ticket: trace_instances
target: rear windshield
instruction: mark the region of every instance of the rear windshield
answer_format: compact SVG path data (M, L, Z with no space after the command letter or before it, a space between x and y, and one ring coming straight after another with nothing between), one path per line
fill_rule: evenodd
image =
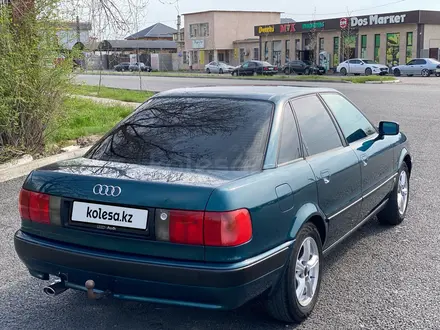
M133 114L121 122L100 142L87 153L86 157L93 159L145 165L194 169L239 170L257 170L262 168L273 111L273 103L262 101L215 98L154 98L142 106Z

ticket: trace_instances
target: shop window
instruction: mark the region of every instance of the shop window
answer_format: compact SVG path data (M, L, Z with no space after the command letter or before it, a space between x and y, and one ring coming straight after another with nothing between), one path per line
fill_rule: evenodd
M189 60L188 62L188 55L186 51L183 51L183 56L182 54L183 60L183 64L188 64Z
M295 58L293 59L298 59L298 53L301 48L300 45L301 43L300 39L295 39Z
M254 53L253 58L255 60L259 60L259 48L254 48L253 51L253 55Z
M266 41L264 45L264 60L268 60L269 59L269 55L268 42Z
M333 40L333 67L337 67L339 64L339 37L334 37Z
M319 38L319 50L320 52L324 50L324 38Z
M240 48L240 63L243 63L244 62L245 54L245 50L244 48Z
M400 63L400 33L389 33L387 34L386 55L386 61L387 61L386 65L388 66L392 66L399 65Z
M367 35L362 35L361 38L361 58L367 58Z
M286 40L285 43L285 53L286 61L287 63L290 59L290 40Z
M406 41L406 63L407 63L411 60L413 56L412 57L413 47L413 32L407 32Z
M193 51L191 52L192 56L192 64L197 64L198 62L198 51Z
M272 64L276 66L280 66L281 64L281 51L282 45L281 41L273 41L272 44Z
M378 63L380 62L380 34L375 34L374 49L374 61Z

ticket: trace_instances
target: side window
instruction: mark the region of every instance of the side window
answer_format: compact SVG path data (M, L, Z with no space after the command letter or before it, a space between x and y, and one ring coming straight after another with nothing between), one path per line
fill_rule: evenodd
M249 64L249 62L245 62L242 66L244 68L248 68Z
M292 104L296 114L300 128L304 148L310 156L342 146L342 143L340 137L336 128L326 109L317 96L313 95L293 100Z
M286 163L297 159L301 157L299 138L296 124L291 108L288 103L284 108L283 112L281 137L278 158L278 164Z
M416 64L423 65L427 64L426 60L422 59L418 60L418 63Z
M416 61L417 60L411 60L411 61L406 64L408 65L414 65Z
M252 62L249 62L249 66L247 67L252 68L256 67L256 63Z
M345 137L348 143L352 143L374 134L376 133L376 130L366 117L349 101L344 97L338 94L332 93L323 93L321 95L325 102L333 113L342 130Z

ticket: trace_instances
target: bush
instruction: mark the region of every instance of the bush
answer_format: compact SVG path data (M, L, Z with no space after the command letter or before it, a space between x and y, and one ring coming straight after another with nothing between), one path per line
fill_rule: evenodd
M76 54L60 49L56 32L60 25L55 18L57 4L46 0L36 0L30 10L23 11L18 19L9 6L0 6L0 153L0 162L4 161L19 153L38 153L44 150L44 131L60 113L62 109L64 100L71 86L72 59ZM60 60L63 54L64 59Z

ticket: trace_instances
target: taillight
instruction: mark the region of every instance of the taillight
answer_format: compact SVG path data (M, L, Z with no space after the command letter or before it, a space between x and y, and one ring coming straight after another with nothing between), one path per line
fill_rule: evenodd
M162 241L168 241L173 243L184 244L214 246L237 246L248 242L252 237L252 226L250 214L246 209L224 212L208 212L194 211L172 210L165 210L161 209L156 211L155 227L156 239Z
M183 211L173 210L169 212L169 236L170 242L184 244L203 245L203 212Z
M226 212L206 212L204 220L204 241L206 246L236 246L248 242L252 237L252 226L249 212L245 209Z
M34 192L28 191L21 188L19 199L19 209L21 217L24 219L39 223L50 224L50 196L45 194Z
M269 69L266 67L264 67L263 70L266 71Z

